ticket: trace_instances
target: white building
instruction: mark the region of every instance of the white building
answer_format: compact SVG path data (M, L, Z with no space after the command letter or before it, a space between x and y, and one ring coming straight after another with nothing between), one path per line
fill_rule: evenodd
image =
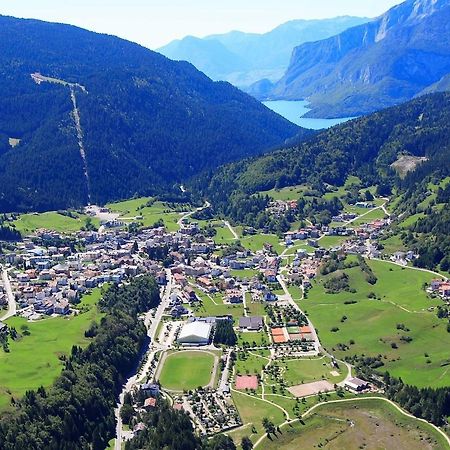
M208 323L200 322L192 322L183 326L182 330L181 330L177 340L180 344L185 345L190 345L194 346L207 345L209 342L212 330L212 324Z

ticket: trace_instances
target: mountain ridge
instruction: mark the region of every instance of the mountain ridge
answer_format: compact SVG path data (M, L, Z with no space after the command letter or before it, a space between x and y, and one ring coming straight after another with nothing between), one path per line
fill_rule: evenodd
M99 34L71 26L1 16L0 24L0 152L2 163L0 170L0 211L46 210L80 206L88 201L76 130L72 115L73 108L68 87L60 84L35 83L30 75L36 72L85 86L88 93L76 93L93 201L100 203L132 196L137 193L148 195L165 191L201 171L247 155L261 153L289 139L302 130L269 110L254 99L225 82L213 82L188 62L174 62L139 45L111 36ZM8 145L9 137L20 138L20 144L13 148Z
M266 33L247 33L235 30L224 34L216 34L200 38L188 36L183 39L173 41L157 50L172 59L190 61L198 68L212 78L218 80L226 80L239 87L245 87L262 78L268 78L275 82L281 78L288 65L290 56L294 47L303 42L325 38L352 26L370 21L370 19L347 16L342 16L337 18L316 20L292 20L280 25ZM215 50L211 47L215 43Z
M311 117L344 117L362 115L409 100L420 94L450 72L450 3L446 0L409 0L394 7L374 21L347 30L336 36L314 43L307 43L297 47L293 52L290 65L283 78L268 92L263 93L267 98L293 100L308 99L314 108L307 114Z

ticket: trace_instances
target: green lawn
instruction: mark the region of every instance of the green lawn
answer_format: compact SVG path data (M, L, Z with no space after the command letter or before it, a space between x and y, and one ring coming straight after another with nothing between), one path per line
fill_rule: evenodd
M289 287L288 285L288 290L294 300L298 300L302 299L303 295L302 289L298 286L294 285L290 285Z
M412 226L420 219L425 217L425 214L423 213L418 213L410 216L399 224L400 227L404 228L408 228Z
M267 191L261 192L262 195L268 195L275 200L281 200L285 201L294 200L298 200L304 193L304 192L308 190L308 186L300 185L299 186L295 186L278 189L274 189Z
M252 397L244 394L232 391L233 400L237 408L243 423L245 427L241 427L227 434L239 445L243 436L249 436L254 443L258 438L264 434L264 430L262 426L262 419L266 417L277 425L283 423L285 419L282 410L275 406L256 397ZM252 428L254 425L256 433L252 433Z
M352 237L346 236L322 236L324 237L320 238L318 242L320 246L326 249L336 247L340 245L351 238Z
M17 341L9 340L10 353L5 353L0 349L0 408L7 406L11 397L20 398L27 390L36 389L40 386L50 387L61 371L62 364L58 357L70 354L72 346L76 345L86 347L90 341L84 337L84 333L93 321L99 320L101 316L96 307L101 295L100 289L96 289L91 294L84 297L83 302L76 307L85 311L77 316L51 318L36 322L27 322L25 318L14 317L5 322L11 327L15 327L18 332L23 335ZM28 326L30 335L24 337L22 327Z
M236 373L243 375L248 374L260 374L263 367L267 365L269 361L267 358L269 357L270 353L268 350L257 350L250 352L244 351L240 351L237 353L236 368Z
M342 291L337 294L326 294L323 285L324 277L319 277L309 294L308 300L304 300L302 305L318 330L322 344L340 359L354 354L372 356L382 355L383 366L380 371L389 370L392 375L403 378L405 382L421 386L448 386L448 371L450 335L446 330L446 322L437 318L435 311L428 311L428 308L440 304L441 300L429 300L422 288L423 283L430 281L433 275L410 269L405 269L387 262L370 261L369 264L378 278L378 282L373 286L367 283L359 267L346 270L350 278L350 285L357 293ZM402 335L412 337L410 344L401 340ZM370 299L366 296L372 292L381 300ZM409 331L397 329L397 325L404 325ZM337 344L344 344L349 347L344 350ZM335 326L339 331L331 331ZM349 304L350 300L358 303ZM392 348L393 343L399 348ZM329 274L325 279L334 276ZM344 315L347 319L342 321Z
M385 218L386 216L383 210L381 209L374 209L372 210L362 217L352 222L352 225L357 226L364 225L362 224L370 223L376 220Z
M243 304L236 304L232 305L223 303L222 296L217 294L213 296L214 302L204 293L199 290L196 290L197 294L202 300L202 305L197 307L193 308L196 316L201 317L217 316L232 315L235 320L240 318L244 316L244 308Z
M251 269L244 269L240 270L231 270L230 272L231 276L236 277L243 279L248 278L246 279L252 278L260 273L259 270Z
M88 216L81 214L73 213L76 218L72 218L55 212L48 212L44 213L22 214L13 224L18 231L25 235L30 234L37 230L42 228L52 230L63 233L70 233L78 231L85 225ZM99 220L95 218L92 218L92 222L98 227L100 224Z
M264 302L254 302L249 298L251 294L247 293L246 306L248 310L248 315L253 316L260 316L264 317L266 315L265 306Z
M258 234L256 235L243 237L240 241L242 246L254 252L258 251L263 249L265 243L272 244L274 249L277 253L281 253L285 248L284 246L280 244L280 240L277 236L272 234L268 235L264 234Z
M331 368L329 358L301 358L303 359L280 361L277 363L282 371L282 375L288 386L291 386L325 379L329 381L333 384L344 380L346 373L342 373L338 376L331 375L331 371L336 370ZM278 380L269 379L269 384L274 384Z
M396 252L399 251L405 251L407 250L401 239L399 235L394 235L385 239L381 239L379 242L384 246L383 253L386 254L391 255Z
M214 240L217 245L223 244L227 244L232 243L234 239L234 235L231 232L228 227L221 222L211 222L214 227L216 231L216 235L214 236Z
M169 353L162 369L159 380L164 388L177 391L188 390L194 389L200 386L207 386L213 376L214 360L214 355L210 353L201 351L180 351L178 352Z
M145 228L151 226L162 219L168 231L176 231L179 229L177 222L180 218L181 214L170 207L160 202L156 202L149 206L145 206L151 198L147 197L141 197L143 198L134 199L121 202L113 203L106 205L110 210L120 213L121 219L126 223L130 223L134 221L141 222Z
M421 449L442 450L450 448L444 438L431 426L416 419L407 417L402 414L390 404L382 400L372 399L367 399L348 402L324 404L314 410L304 421L285 426L277 436L263 440L261 447L267 450L296 450L300 448L329 448L335 450L342 450L363 448L372 449L423 450Z
M266 346L270 344L270 339L265 331L258 332L241 332L237 333L238 339L238 345L242 345L245 342L251 345L255 342L257 346Z

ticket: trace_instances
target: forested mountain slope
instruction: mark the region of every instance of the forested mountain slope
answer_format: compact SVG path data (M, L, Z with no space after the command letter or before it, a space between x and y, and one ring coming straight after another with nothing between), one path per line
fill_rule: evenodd
M57 209L85 204L88 200L88 191L93 202L100 202L142 194L153 194L169 189L199 172L246 156L260 154L292 137L302 130L267 109L257 101L224 82L215 83L188 63L174 62L157 53L115 37L93 33L71 26L5 17L0 17L0 190L0 211ZM81 140L84 146L89 183L87 183L74 120L70 86L45 82L38 84L29 76L34 72L84 86L86 93L79 87L73 87L81 122ZM12 148L8 138L20 138L20 144Z
M206 74L216 80L226 80L240 87L245 87L265 77L274 83L281 78L288 66L290 57L294 48L302 43L315 41L333 36L351 27L368 22L371 19L355 17L344 16L329 19L315 20L293 20L283 24L268 32L261 34L236 31L199 38L189 36L180 40L176 40L161 48L157 51L172 59L189 61Z
M350 29L328 39L317 42L304 44L294 50L289 68L284 76L269 94L270 97L286 99L310 99L314 110L309 114L318 117L350 117L368 113L409 100L426 91L438 91L449 84L443 80L450 72L450 2L446 0L408 0L393 8L376 20Z
M450 175L450 93L438 93L425 96L409 102L332 128L293 148L283 149L271 154L224 166L210 176L208 183L197 180L194 187L200 194L208 198L218 211L235 218L243 219L249 211L245 211L246 206L258 208L252 202L246 203L257 192L279 187L307 184L319 191L323 191L325 184L341 186L350 174L359 176L367 185L379 185L382 191L389 192L392 187L396 186L404 190L408 189L412 190L428 176L433 174L441 178ZM402 155L409 155L428 158L418 168L402 180L390 166Z

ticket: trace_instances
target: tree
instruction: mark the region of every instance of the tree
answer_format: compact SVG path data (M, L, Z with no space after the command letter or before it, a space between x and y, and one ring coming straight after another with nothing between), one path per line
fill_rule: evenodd
M271 434L275 434L276 430L275 426L266 416L262 421L262 425L268 437Z
M208 450L236 450L236 447L232 439L228 436L221 434L219 434L209 441Z
M241 446L242 450L249 450L253 449L253 444L249 437L245 436L244 436L241 441Z

